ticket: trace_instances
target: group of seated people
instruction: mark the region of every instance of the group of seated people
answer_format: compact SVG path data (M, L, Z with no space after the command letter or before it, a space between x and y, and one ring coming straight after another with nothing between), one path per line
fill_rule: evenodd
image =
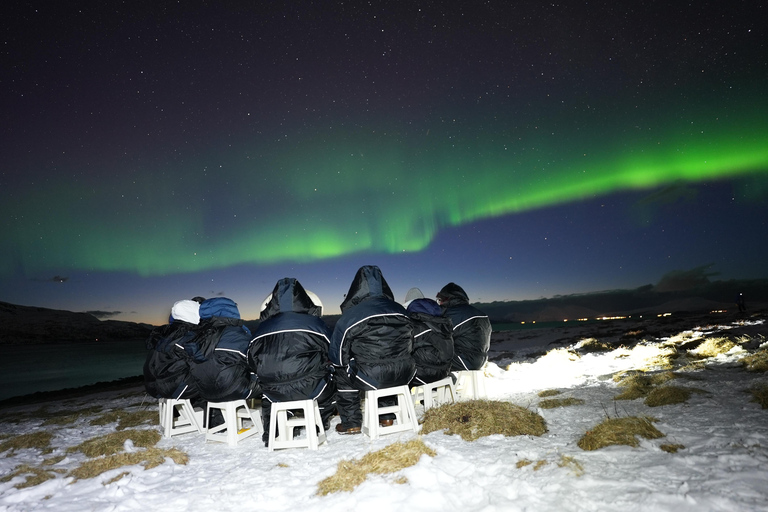
M465 290L453 283L444 286L437 295L437 301L425 297L417 287L409 290L403 304L397 303L378 266L363 266L358 271L340 307L342 313L332 331L322 319L322 304L319 298L293 278L281 278L262 304L259 325L253 333L244 325L235 302L223 297L180 300L173 305L169 324L154 329L147 342L148 353L144 368L145 386L148 393L157 398L190 399L194 405L203 406L206 401L217 402L254 398L262 398L262 419L268 431L272 402L313 399L317 401L325 429L329 429L331 417L338 412L342 421L335 427L340 434L356 434L362 432L361 392L404 385L416 386L441 380L455 371L479 369L485 364L490 343L491 325L488 317L471 305Z

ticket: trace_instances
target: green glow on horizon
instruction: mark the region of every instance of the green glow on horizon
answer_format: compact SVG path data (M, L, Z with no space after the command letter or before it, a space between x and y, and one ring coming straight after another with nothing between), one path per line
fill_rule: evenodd
M31 275L44 269L70 269L135 272L143 276L192 272L247 263L266 264L288 261L306 262L364 252L409 253L427 248L440 230L482 219L532 210L627 190L648 189L680 181L695 182L753 176L768 178L768 127L765 107L744 108L727 116L699 115L693 120L672 122L662 117L644 129L618 133L609 126L593 126L588 130L559 129L554 135L526 130L486 130L487 141L474 136L447 137L441 129L414 141L397 134L339 134L331 138L303 139L257 163L235 159L220 172L177 169L186 179L176 180L172 168L164 176L148 168L129 178L111 171L94 183L61 181L18 190L0 205L7 227L0 249L0 276L18 272Z

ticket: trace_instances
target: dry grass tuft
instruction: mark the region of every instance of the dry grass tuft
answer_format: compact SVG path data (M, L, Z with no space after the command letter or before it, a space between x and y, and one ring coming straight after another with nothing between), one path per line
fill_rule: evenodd
M546 397L555 396L561 394L561 391L553 389L549 390L544 390L538 393L538 396L543 398Z
M82 417L91 415L99 412L102 410L102 406L94 406L83 409L69 410L63 410L54 412L50 412L45 408L40 409L34 416L45 418L42 424L43 426L54 425L69 425L75 422Z
M750 355L744 357L740 361L746 368L747 371L756 372L764 372L768 371L768 349L761 349Z
M659 354L646 360L646 365L650 368L666 370L671 370L674 366L674 362L680 355L675 347L665 347L660 350Z
M622 339L639 339L643 337L646 333L647 332L643 329L637 329L639 330L634 330L628 331L621 336Z
M78 446L68 448L67 452L70 453L79 451L90 457L106 456L115 454L123 450L125 442L129 439L133 442L134 446L141 447L152 447L157 444L161 437L160 433L154 430L125 430L112 433L85 441Z
M558 467L565 468L569 468L576 477L579 477L585 474L583 467L575 458L565 455L561 455L561 460L557 463Z
M585 403L585 401L581 399L570 397L572 398L542 400L539 404L539 407L543 409L551 409L559 407L564 407L576 405L581 405Z
M654 388L649 393L644 402L648 407L653 407L683 403L689 399L692 393L692 389L678 386L664 386L662 387Z
M660 449L668 453L677 453L680 449L684 449L685 447L684 445L680 444L662 444L661 446L660 444Z
M118 422L116 429L121 430L138 426L149 423L158 425L159 421L157 411L153 410L142 410L131 412L122 409L118 409L109 412L97 418L93 419L90 423L92 425L106 425L111 423Z
M520 468L533 464L533 461L532 461L528 459L520 459L516 464L516 468L520 469Z
M111 470L117 469L126 466L130 466L140 464L146 469L150 469L158 466L164 463L167 458L171 458L176 464L187 465L189 458L187 454L175 448L167 449L160 449L155 447L151 447L144 450L127 453L125 452L87 460L67 474L77 480L93 478Z
M526 409L507 402L480 400L473 400L443 405L439 407L430 409L424 413L422 433L426 434L435 431L443 430L450 435L459 435L466 441L473 441L481 437L497 434L507 436L530 435L539 436L544 434L547 430L545 421L541 416Z
M424 454L434 457L437 452L426 446L419 438L405 443L394 443L381 450L367 454L360 459L355 461L342 460L338 463L337 472L333 475L319 482L317 495L323 496L336 492L350 492L365 480L369 474L389 474L394 473L404 468L415 465Z
M582 351L587 353L598 352L605 352L613 350L613 347L609 344L605 342L600 341L593 337L582 339L576 346L576 348Z
M695 349L688 352L689 357L701 359L711 358L729 351L737 345L726 337L715 337L713 338L708 338Z
M753 397L751 401L757 403L761 405L762 409L768 408L768 385L763 384L758 386L753 387L750 391Z
M66 455L59 455L57 456L51 457L47 459L44 459L41 464L44 466L51 466L56 464L60 462L66 458Z
M126 471L120 473L114 477L104 482L103 483L102 485L106 486L116 482L120 480L124 477L130 474L130 472Z
M548 464L548 461L544 460L540 460L536 462L533 468L534 471L538 471L539 470Z
M613 445L627 445L633 447L640 446L636 436L652 439L663 437L662 433L652 425L650 417L625 417L608 419L584 434L577 444L583 450L590 451Z
M7 482L18 476L26 476L26 480L13 486L17 489L21 489L36 486L48 480L55 478L57 473L63 473L63 470L45 469L24 464L17 467L10 473L1 478L0 477L0 482Z
M17 435L0 442L0 453L10 450L7 456L11 456L16 450L27 449L37 449L44 453L50 453L52 450L50 443L53 436L52 432L43 431L33 432L33 433Z
M653 374L633 373L627 373L618 378L614 377L617 381L617 385L626 389L614 398L616 400L631 400L647 396L655 386L661 384L678 377L670 371L660 373Z

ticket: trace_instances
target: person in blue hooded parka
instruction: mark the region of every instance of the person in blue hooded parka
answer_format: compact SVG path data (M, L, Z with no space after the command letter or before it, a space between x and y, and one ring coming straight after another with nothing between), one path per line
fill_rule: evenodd
M454 357L452 363L452 371L480 370L486 362L489 349L492 327L488 316L470 304L467 293L458 285L451 282L443 287L437 294L437 298L443 311L444 316L451 319L453 325Z
M454 355L454 344L452 334L452 324L450 319L442 315L442 309L436 301L425 297L419 288L411 288L406 295L405 307L413 326L413 350L412 354L416 367L416 375L410 383L411 387L418 386L438 381L450 375L452 359Z
M260 316L261 321L248 348L249 367L257 374L263 395L262 402L262 415L265 431L263 439L267 443L272 403L298 400L317 399L325 430L329 428L331 416L335 413L334 398L334 388L331 377L331 365L328 358L328 349L330 342L330 330L321 318L323 305L315 294L307 290L294 278L283 278L278 281L274 289L264 302Z
M199 397L199 392L195 384L189 376L189 355L187 351L187 345L196 337L199 320L199 302L192 300L181 300L174 303L171 312L169 324L153 329L147 342L148 351L143 370L146 392L155 398L178 399L189 399L195 402Z
M380 389L408 384L416 373L415 365L411 355L413 339L411 323L403 306L395 302L392 292L377 266L363 266L358 271L340 308L343 313L334 327L329 354L331 361L336 368L335 377L337 389L336 398L337 408L342 421L335 428L340 434L360 434L362 423L360 392L375 389Z
M241 319L236 303L229 298L217 297L205 301L199 306L200 322L198 335L193 341L197 346L190 369L190 373L198 388L203 399L213 402L223 402L260 396L256 376L248 366L247 351L252 335Z

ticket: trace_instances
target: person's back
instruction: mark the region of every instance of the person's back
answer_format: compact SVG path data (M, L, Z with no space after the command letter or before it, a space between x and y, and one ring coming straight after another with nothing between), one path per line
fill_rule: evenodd
M454 355L452 363L452 370L456 371L481 369L486 362L489 348L492 328L488 316L469 304L468 296L462 288L454 283L449 283L438 292L437 297L443 311L443 315L451 320L453 327Z
M228 298L218 297L207 300L200 305L200 316L201 322L198 335L195 339L199 349L195 357L195 362L191 365L190 372L196 383L202 397L206 400L214 402L222 402L248 398L257 393L255 375L247 365L247 348L252 337L250 332L243 324L235 303Z
M357 433L362 422L359 391L385 388L408 384L415 374L415 366L412 356L412 329L410 321L404 308L394 301L394 297L379 268L375 266L364 266L359 269L341 306L342 314L334 328L329 355L332 363L338 368L336 373L337 387L337 404L342 421L337 430Z
M189 377L189 358L183 347L195 337L199 321L199 303L192 300L182 300L176 302L172 308L169 324L153 329L147 342L148 353L143 369L146 390L149 395L156 398L195 399L199 396L199 392Z
M249 367L257 374L263 395L262 416L266 430L269 424L271 402L317 399L323 421L327 427L334 410L332 406L333 388L330 377L330 363L328 359L328 349L330 341L330 331L321 318L322 304L295 279L286 278L279 280L261 312L261 321L248 348Z
M415 386L438 381L449 375L454 354L454 344L452 336L452 324L449 318L442 316L442 310L436 301L426 298L418 291L418 297L405 303L409 317L413 326L413 349L412 354L416 367L416 375L410 385Z

